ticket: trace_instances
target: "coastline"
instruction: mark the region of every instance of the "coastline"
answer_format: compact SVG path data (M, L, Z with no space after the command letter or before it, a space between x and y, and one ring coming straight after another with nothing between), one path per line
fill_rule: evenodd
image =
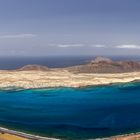
M4 140L13 140L11 139L16 140L14 139L19 140L60 140L56 138L52 138L44 137L40 136L27 133L24 133L20 131L11 130L6 128L0 127L0 135L5 135L4 139L5 137L6 139ZM140 132L134 132L136 133L131 133L119 135L109 137L103 138L89 139L92 140L136 140L140 139Z
M137 133L131 133L119 135L113 136L108 138L104 138L100 140L139 140L140 138L140 132L135 132Z
M10 138L10 136L15 136L16 139L16 136L18 140L19 138L22 139L23 137L23 140L58 140L60 139L52 138L44 137L36 135L29 134L18 131L12 130L6 128L0 127L0 133L7 134L8 134Z

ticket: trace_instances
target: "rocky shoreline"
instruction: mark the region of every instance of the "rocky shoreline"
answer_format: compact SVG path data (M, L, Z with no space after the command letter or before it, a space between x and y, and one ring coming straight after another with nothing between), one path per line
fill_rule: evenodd
M5 133L11 135L12 136L16 136L20 138L23 138L23 140L58 140L60 139L53 138L43 137L35 135L33 135L21 132L8 129L1 127L0 128L0 133L5 134Z

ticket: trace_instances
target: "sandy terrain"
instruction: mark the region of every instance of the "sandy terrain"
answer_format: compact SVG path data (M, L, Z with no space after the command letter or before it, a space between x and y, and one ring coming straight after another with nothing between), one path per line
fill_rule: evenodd
M74 74L65 70L53 70L51 71L0 71L0 88L13 87L18 87L27 89L32 88L36 88L55 87L81 87L95 85L100 85L116 83L121 83L130 82L136 80L140 80L140 72L136 72L112 74L88 74L82 73L78 74Z
M0 135L0 140L27 140L29 139L24 138L14 135L6 133L2 134L1 132Z
M140 134L130 134L132 135L125 136L121 136L112 138L111 140L140 140Z

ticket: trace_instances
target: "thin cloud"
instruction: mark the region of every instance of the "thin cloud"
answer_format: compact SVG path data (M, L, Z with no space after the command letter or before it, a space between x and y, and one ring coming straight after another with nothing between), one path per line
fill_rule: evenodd
M140 46L138 45L117 45L119 46L115 46L115 48L126 49L140 49Z
M83 44L49 44L49 46L54 46L62 48L77 47L82 47L86 45Z
M94 44L92 45L91 46L91 47L102 48L107 47L105 45L101 44Z
M60 44L57 46L63 48L74 47L81 47L85 45L83 44Z
M37 36L36 34L12 34L10 35L0 35L0 39L20 39L33 38Z

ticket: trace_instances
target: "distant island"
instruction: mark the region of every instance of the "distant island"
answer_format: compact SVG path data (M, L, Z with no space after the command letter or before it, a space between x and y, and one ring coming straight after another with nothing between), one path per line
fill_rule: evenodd
M73 67L59 68L49 68L45 66L37 65L27 65L23 67L16 70L0 70L0 88L4 88L8 89L15 88L15 87L27 89L34 88L40 88L67 87L72 87L76 88L88 86L101 85L106 85L116 83L121 83L130 82L138 80L140 80L140 62L134 61L114 61L108 58L102 57L98 57L82 65L72 66Z

